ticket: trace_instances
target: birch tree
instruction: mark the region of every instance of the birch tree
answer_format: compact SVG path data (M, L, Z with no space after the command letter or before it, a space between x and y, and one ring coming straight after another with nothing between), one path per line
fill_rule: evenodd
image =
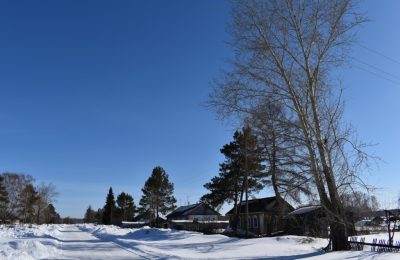
M210 104L215 107L219 115L224 116L234 113L249 113L259 104L266 101L281 105L298 120L301 136L307 156L312 182L318 194L320 202L329 217L331 241L333 250L349 249L346 216L339 192L341 186L352 182L356 176L354 170L366 157L358 145L350 140L352 133L342 121L342 103L340 99L340 88L334 84L332 70L346 62L347 52L354 37L353 29L365 20L357 11L353 0L321 0L317 1L275 0L265 1L250 0L233 2L230 30L232 38L231 45L235 53L232 69L224 73L223 77L214 84L214 91L211 97Z

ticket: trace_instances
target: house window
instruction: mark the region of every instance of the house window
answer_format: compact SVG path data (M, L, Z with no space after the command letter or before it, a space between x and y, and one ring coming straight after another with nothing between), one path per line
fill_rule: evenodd
M252 223L250 215L247 219L247 224L249 228L252 226L251 223L252 225L251 221Z
M258 228L258 220L257 216L253 216L253 226L254 228Z

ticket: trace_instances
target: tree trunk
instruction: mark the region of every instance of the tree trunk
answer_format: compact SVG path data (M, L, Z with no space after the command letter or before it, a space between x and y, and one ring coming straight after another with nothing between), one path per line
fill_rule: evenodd
M330 236L332 244L332 250L334 251L345 250L349 250L350 248L350 244L349 246L348 239L345 224L333 221L332 221L330 225L331 232Z
M235 232L237 231L238 221L238 212L237 208L238 200L238 193L237 186L235 186L236 191L235 189L234 206L234 213L232 227L233 231Z

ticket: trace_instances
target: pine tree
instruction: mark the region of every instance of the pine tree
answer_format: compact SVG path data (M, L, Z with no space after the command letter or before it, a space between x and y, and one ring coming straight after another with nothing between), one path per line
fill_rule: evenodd
M56 211L54 205L50 203L44 210L45 222L45 223L50 224L55 224L60 223L60 216Z
M102 219L103 224L108 225L112 224L113 222L113 215L115 208L115 200L113 192L112 187L110 187L109 190L104 208Z
M168 176L163 168L158 166L153 169L152 174L145 183L145 184L142 190L143 194L141 200L140 199L141 212L144 213L150 214L155 221L157 226L158 226L159 213L166 214L176 208L176 200L173 195L174 187L173 183L169 182Z
M38 194L33 185L31 184L27 184L23 190L21 191L20 198L20 206L19 204L20 215L25 223L31 223L33 222L35 210L34 207L38 199Z
M96 222L96 212L92 209L91 205L89 205L85 213L84 218L84 222L87 223L92 223Z
M219 175L214 178L203 186L211 192L205 195L200 199L215 208L220 207L226 202L233 202L234 206L234 214L233 229L236 230L237 226L238 215L241 213L237 211L238 205L243 199L243 195L246 194L246 201L249 194L260 191L264 186L266 182L265 178L266 174L264 170L262 150L258 145L256 136L252 132L250 128L246 127L241 130L234 133L234 140L228 144L224 145L220 151L225 157L225 161L220 164L220 170Z
M116 201L119 208L121 212L121 215L122 221L129 221L133 220L134 215L136 210L136 205L135 207L134 201L132 196L124 192L123 192L117 196L117 200Z
M4 182L4 177L0 175L0 223L5 222L7 215L7 209L9 200L8 198L8 194L3 182Z

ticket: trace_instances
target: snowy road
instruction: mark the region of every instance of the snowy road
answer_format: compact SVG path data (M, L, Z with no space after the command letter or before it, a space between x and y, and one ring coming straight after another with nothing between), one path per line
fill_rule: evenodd
M105 241L98 238L87 232L81 230L77 227L71 225L59 230L61 234L54 238L59 241L59 248L60 256L49 258L47 259L96 259L100 260L103 259L143 259L144 256L135 252L131 249L125 248L111 241Z
M62 260L81 259L103 259L112 260L135 259L227 259L244 259L293 260L297 259L328 260L396 260L400 259L399 253L383 253L371 252L368 247L363 251L348 251L325 253L320 249L327 245L327 239L293 236L267 237L251 239L241 239L228 237L221 235L206 235L196 232L182 231L144 227L137 229L125 229L115 226L95 225L91 224L71 225L60 224L62 225L26 225L6 226L0 225L0 260L21 260L58 259ZM387 234L376 234L365 237L367 242L375 238L385 239ZM395 240L399 239L396 233Z

